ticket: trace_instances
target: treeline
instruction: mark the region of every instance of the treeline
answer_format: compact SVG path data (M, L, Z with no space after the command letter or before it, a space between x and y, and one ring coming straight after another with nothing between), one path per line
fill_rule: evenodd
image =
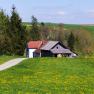
M0 54L15 55L23 55L25 51L27 42L31 40L54 40L62 42L65 45L70 49L75 52L79 54L90 54L90 55L94 53L94 39L92 39L91 33L84 29L83 28L75 29L74 28L72 29L71 30L64 27L64 24L60 24L53 26L43 23L39 23L37 19L33 16L32 15L31 21L31 25L29 25L23 24L21 19L14 6L12 9L11 16L6 15L2 9L0 12Z

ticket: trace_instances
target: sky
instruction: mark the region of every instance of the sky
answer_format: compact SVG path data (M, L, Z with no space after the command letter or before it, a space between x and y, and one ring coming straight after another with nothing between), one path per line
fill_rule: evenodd
M57 23L74 24L94 24L94 0L0 0L0 9L3 9L6 13L7 14L11 15L12 7L14 4L16 8L16 9L23 21L24 22L31 22L31 17L32 15L36 17L37 18L39 22L50 22Z

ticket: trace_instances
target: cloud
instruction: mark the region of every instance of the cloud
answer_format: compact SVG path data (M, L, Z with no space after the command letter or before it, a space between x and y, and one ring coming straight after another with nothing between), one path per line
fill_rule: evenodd
M90 18L94 18L94 9L90 9L92 10L87 10L86 15Z
M64 11L58 11L57 14L61 16L63 16L67 13Z
M94 13L94 9L90 9L92 10L87 10L88 13Z

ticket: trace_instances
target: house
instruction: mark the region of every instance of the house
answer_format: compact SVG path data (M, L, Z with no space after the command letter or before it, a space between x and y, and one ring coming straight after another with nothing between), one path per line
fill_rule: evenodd
M30 58L39 57L41 57L41 52L40 48L47 42L45 41L31 41L27 43L26 56Z
M27 57L31 58L38 57L63 57L61 56L68 57L74 57L77 55L68 49L68 48L58 41L30 41L31 42L28 42L27 46L27 50L26 54L27 52Z

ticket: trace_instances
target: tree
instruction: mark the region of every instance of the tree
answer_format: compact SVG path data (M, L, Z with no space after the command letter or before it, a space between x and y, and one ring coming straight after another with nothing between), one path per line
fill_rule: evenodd
M22 24L22 20L21 19L16 11L15 7L13 5L12 12L12 16L10 18L10 30L11 28L10 36L12 40L12 45L11 43L12 47L12 53L15 55L23 55L24 54L25 44L26 46L25 33L25 29Z
M73 33L71 32L68 39L68 47L73 51L74 50L75 38Z
M85 55L89 54L92 54L94 51L94 40L90 32L87 30L83 28L78 28L80 29L77 29L73 31L75 38L76 42L75 40L75 49L78 53L79 52L83 54L87 54ZM84 35L84 36L83 37L83 35Z
M3 10L1 10L0 13L0 46L1 44L0 49L0 54L10 54L11 52L11 41L9 35L8 37L9 33L8 35L9 31L9 17L5 14Z
M49 29L48 26L44 25L46 24L42 22L40 25L39 29L40 28L39 32L40 30L40 38L43 40L47 40L48 38L49 33Z
M40 34L38 24L37 20L33 15L32 18L32 23L31 24L32 26L30 34L31 32L31 39L34 40L39 40L40 38Z

